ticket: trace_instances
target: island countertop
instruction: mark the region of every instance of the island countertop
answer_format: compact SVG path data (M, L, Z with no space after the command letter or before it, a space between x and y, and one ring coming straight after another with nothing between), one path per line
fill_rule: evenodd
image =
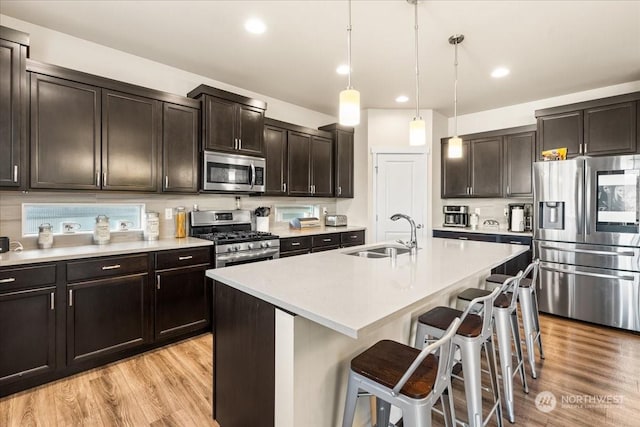
M494 268L528 250L528 248L518 245L436 238L425 238L420 244L420 248L415 258L407 254L398 255L394 264L390 258L369 258L346 255L357 250L380 246L380 243L272 260L268 262L245 264L207 271L207 276L294 314L298 315L345 335L356 338L368 327L375 325L423 301L433 295L469 277Z

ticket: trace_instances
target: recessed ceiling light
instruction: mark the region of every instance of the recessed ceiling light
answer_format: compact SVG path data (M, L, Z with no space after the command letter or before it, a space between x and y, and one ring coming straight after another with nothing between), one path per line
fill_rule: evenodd
M349 72L349 66L346 64L342 64L337 67L336 72L341 75L347 75Z
M495 78L501 78L507 76L510 72L510 70L504 67L498 67L491 72L491 76Z
M396 97L395 101L399 103L404 103L408 101L410 99L407 96L403 95Z
M246 31L247 31L253 34L261 34L265 32L266 30L266 24L261 20L257 18L251 18L246 21L244 26L245 26Z

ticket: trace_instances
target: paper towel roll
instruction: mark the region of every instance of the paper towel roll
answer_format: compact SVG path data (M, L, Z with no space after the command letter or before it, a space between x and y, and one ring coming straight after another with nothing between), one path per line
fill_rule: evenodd
M256 231L265 232L269 232L269 217L256 217Z
M521 208L513 208L511 212L511 231L518 232L524 232L524 210Z

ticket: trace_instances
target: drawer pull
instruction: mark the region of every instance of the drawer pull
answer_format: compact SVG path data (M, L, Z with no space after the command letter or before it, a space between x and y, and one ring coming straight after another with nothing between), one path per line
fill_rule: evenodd
M190 255L188 256L181 256L177 259L181 261L185 260L188 260L193 258L194 257Z
M460 236L459 238L458 236L458 239L463 240L468 240L468 237L464 237Z
M519 241L511 241L508 243L513 244L517 244L521 245L523 243Z
M333 240L329 238L325 238L324 237L323 242L330 242Z
M11 277L10 278L2 279L0 279L0 283L8 283L15 282L16 280L15 278Z
M300 246L300 242L293 242L292 241L291 246Z
M103 266L102 269L103 270L109 270L118 269L122 266L119 264L114 264L116 265L107 266Z
M352 239L356 239L359 237L357 235L353 235L349 237Z

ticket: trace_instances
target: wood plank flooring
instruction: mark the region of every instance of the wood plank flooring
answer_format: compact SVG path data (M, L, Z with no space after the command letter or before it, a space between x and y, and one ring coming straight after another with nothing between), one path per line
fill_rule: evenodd
M207 334L23 392L0 399L0 426L154 426L220 426L211 419L212 335ZM539 427L606 426L638 426L640 418L640 335L549 316L540 316L546 359L537 365L538 379L529 379L529 394L524 394L518 379L515 384L516 410L516 425ZM536 396L543 391L553 392L557 407L549 413L540 412L535 405ZM454 392L457 412L465 414L462 386L456 383ZM434 414L434 426L442 425L442 418ZM609 399L608 403L598 402L592 399ZM496 425L495 416L490 425Z

